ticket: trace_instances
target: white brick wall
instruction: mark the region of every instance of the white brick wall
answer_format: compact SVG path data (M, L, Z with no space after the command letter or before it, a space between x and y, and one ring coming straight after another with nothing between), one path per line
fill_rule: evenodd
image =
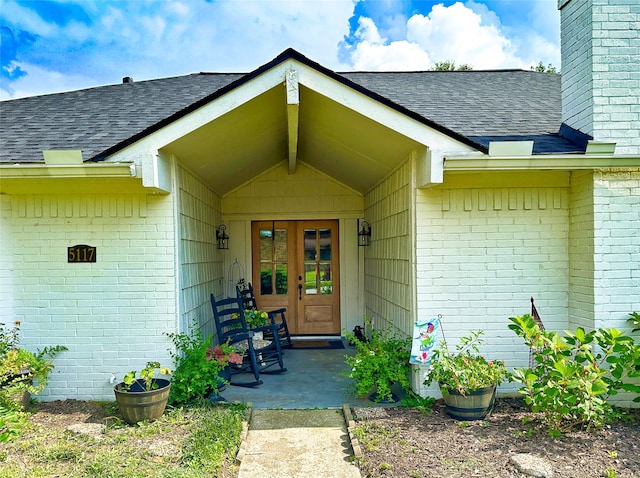
M372 239L371 246L365 248L365 294L366 314L374 320L374 326L385 327L386 320L408 334L412 333L414 317L412 313L412 246L411 235L413 231L411 216L411 190L412 162L408 161L365 196L365 216L372 228Z
M108 382L113 372L119 380L128 371L142 368L149 359L169 364L168 342L163 333L175 331L176 321L173 206L171 197L113 193L78 195L12 195L9 216L6 197L2 199L2 234L4 243L8 230L12 242L10 246L12 263L2 253L3 269L8 265L13 283L3 273L1 288L3 296L9 291L13 299L13 318L21 321L21 344L32 351L50 345L65 345L69 350L57 358L49 387L39 396L43 399L113 399L112 385ZM97 263L67 264L67 246L87 244L97 247Z
M640 310L640 171L612 172L599 172L595 177L594 192L594 218L595 266L594 277L595 327L609 327L628 328L626 321L630 312Z
M0 323L4 323L10 326L16 319L14 313L14 294L13 290L14 284L13 272L14 267L13 262L13 241L11 235L11 205L10 196L6 195L0 195Z
M596 140L617 142L617 152L623 154L640 154L640 3L636 0L573 0L565 3L561 10L561 30L563 109L563 120L571 126L593 136Z
M613 327L629 331L628 314L633 311L640 311L640 170L634 171L607 171L597 172L594 176L594 282L594 303L595 327ZM620 394L615 397L615 403L620 406L632 406L633 395L628 394Z
M535 298L537 307L546 326L559 331L567 326L568 269L569 261L568 247L568 188L516 187L473 188L417 190L417 285L418 315L423 318L441 315L446 340L454 347L460 337L472 330L483 329L486 333L484 351L491 358L506 360L509 367L525 366L528 361L528 350L517 336L508 329L508 317L530 312L530 296ZM513 391L516 387L505 385L502 391Z
M570 262L569 327L574 329L580 326L588 330L594 330L594 243L593 178L593 172L573 172L571 178L570 203L570 231L569 246Z
M179 282L181 298L180 308L181 322L181 330L186 332L196 321L202 329L204 335L214 334L215 327L212 322L212 313L210 299L211 292L218 297L223 291L223 253L217 249L216 228L221 222L221 199L190 173L182 168L178 168L178 188L179 194L178 205L180 221L179 233L180 241L179 253L180 271L180 278Z
M561 67L562 77L562 118L568 125L589 135L593 135L593 100L592 96L593 66L590 60L592 45L590 0L586 1L571 0L561 9L561 45L562 63Z

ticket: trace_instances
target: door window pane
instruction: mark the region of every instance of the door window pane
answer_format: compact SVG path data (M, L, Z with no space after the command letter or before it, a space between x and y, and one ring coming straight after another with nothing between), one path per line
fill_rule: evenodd
M272 261L273 238L272 230L262 230L261 228L259 236L260 246L260 261Z
M317 264L314 262L305 262L305 285L305 293L308 295L314 295L318 293L317 278Z
M287 229L275 229L274 246L274 260L278 262L288 262L287 237Z
M319 229L319 242L320 260L329 261L332 259L331 254L331 229Z
M276 264L276 282L275 284L276 288L276 295L286 295L288 291L288 286L287 263L283 264Z
M304 229L304 261L316 261L317 233L316 229Z
M332 286L331 267L331 263L327 262L319 263L320 277L320 294L325 295L332 294Z
M261 263L260 268L260 287L261 295L269 295L273 293L272 276L272 268L271 263Z
M287 229L260 229L259 234L260 278L260 295L270 295L274 294L286 295L288 291L288 256L287 233Z

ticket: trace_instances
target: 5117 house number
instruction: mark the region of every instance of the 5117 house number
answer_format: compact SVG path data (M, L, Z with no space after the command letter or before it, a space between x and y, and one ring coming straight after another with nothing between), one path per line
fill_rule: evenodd
M96 263L96 247L87 245L77 245L68 247L68 263Z

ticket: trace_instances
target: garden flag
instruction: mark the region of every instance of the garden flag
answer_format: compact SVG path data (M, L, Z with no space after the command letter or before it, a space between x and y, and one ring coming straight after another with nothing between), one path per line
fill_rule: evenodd
M433 318L433 319L418 321L414 322L414 330L412 340L412 346L410 360L410 364L425 365L431 365L433 354L437 343L440 332L440 318Z

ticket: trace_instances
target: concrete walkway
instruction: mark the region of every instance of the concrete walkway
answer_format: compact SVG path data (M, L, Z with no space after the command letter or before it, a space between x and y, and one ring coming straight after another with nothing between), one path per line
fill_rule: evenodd
M301 478L361 478L359 470L352 462L352 450L344 414L341 409L319 410L253 410L246 440L242 445L238 457L241 462L238 478L270 478L274 477Z

